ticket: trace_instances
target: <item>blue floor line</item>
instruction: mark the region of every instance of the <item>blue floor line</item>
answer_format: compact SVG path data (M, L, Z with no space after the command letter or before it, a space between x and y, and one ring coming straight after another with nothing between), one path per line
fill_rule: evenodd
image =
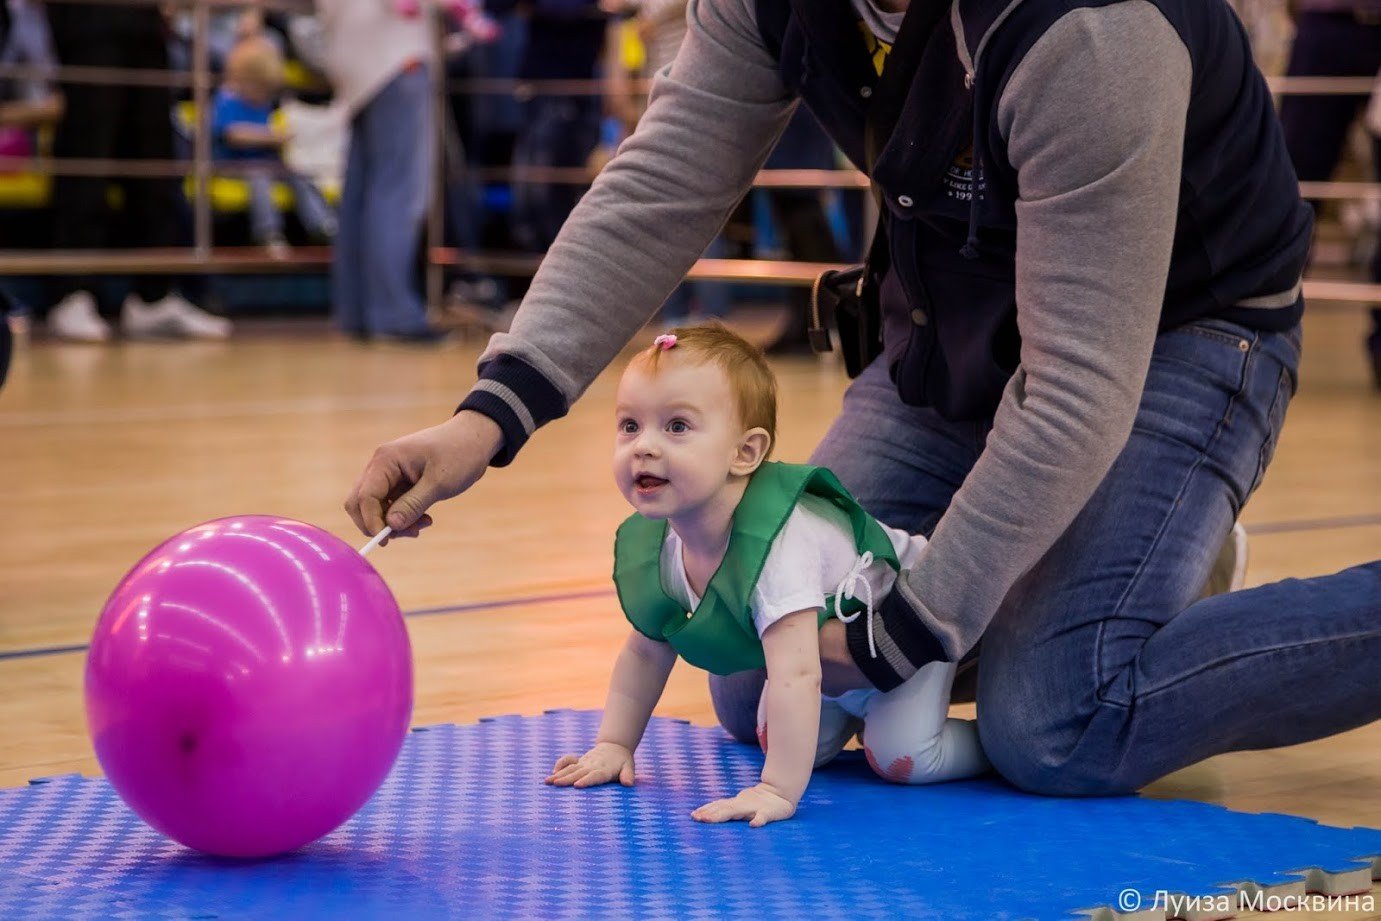
M420 617L498 609L509 607L611 596L615 594L612 589L596 589L587 591L530 596L497 601L474 602L404 611L404 617ZM1249 536L1255 536L1381 525L1381 513L1355 516L1342 516L1327 518L1287 520L1246 525ZM78 644L0 651L0 661L47 657L85 652L89 644Z
M1381 514L1365 514L1367 515L1339 516L1315 519L1300 519L1244 525L1249 536L1290 533L1315 530L1326 530L1381 525Z
M596 589L581 591L537 595L493 601L473 602L404 611L404 617L416 618L449 614L456 614L521 606L605 597L615 597L613 589ZM65 655L86 652L90 644L74 644L0 651L0 662L4 661Z

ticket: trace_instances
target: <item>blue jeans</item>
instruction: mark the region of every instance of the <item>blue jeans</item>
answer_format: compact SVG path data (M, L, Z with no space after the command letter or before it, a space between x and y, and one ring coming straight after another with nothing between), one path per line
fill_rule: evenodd
M1221 752L1291 745L1381 719L1381 562L1360 566L1330 576L1281 582L1197 601L1218 551L1270 460L1295 385L1300 333L1259 333L1222 321L1202 321L1159 335L1133 433L1119 458L1070 528L1010 592L979 644L977 698L979 736L993 765L1017 787L1048 794L1104 794L1131 791L1171 772ZM811 459L830 468L873 514L893 526L929 534L984 447L989 423L948 423L932 411L902 405L881 363L876 362L848 389L840 415ZM735 736L752 723L759 676L745 673L711 681L717 714Z
M335 234L336 220L322 193L308 177L289 172L280 172L271 166L263 172L252 173L245 177L250 193L249 209L252 235L257 242L263 243L283 236L283 217L273 199L273 187L276 182L284 183L291 189L294 199L294 208L304 229L315 238L329 239Z
M425 308L417 277L417 257L435 153L431 99L431 76L425 67L415 67L398 74L353 117L332 270L334 310L337 326L348 333L406 335L427 329Z

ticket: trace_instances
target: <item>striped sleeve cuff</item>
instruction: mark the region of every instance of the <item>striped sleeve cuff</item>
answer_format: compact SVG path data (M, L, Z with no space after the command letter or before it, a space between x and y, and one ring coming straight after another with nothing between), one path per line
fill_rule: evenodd
M926 664L945 659L946 655L939 641L924 623L904 592L903 579L899 578L893 590L882 601L872 615L872 635L877 655L873 656L870 648L868 623L863 616L846 625L846 638L849 651L857 666L874 686L885 692L900 686Z
M502 354L480 365L480 379L455 411L472 410L491 418L503 432L503 444L491 461L492 466L507 466L537 428L564 415L568 408L559 390L544 376L529 364L510 354Z

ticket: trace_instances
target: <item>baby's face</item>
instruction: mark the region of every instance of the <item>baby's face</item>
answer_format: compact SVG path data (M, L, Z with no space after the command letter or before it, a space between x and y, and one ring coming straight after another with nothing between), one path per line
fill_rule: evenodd
M730 469L744 435L727 376L716 364L663 354L657 374L650 373L639 360L629 366L618 387L613 471L620 491L634 509L649 519L664 519L694 513L716 497L730 483Z

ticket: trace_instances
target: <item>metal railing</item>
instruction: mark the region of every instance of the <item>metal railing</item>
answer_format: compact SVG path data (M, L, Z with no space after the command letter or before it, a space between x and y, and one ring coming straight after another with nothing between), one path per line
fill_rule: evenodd
M47 0L51 3L80 2L114 6L174 6L192 12L191 71L59 65L55 70L0 64L0 79L43 78L57 83L144 86L189 91L195 113L190 160L150 160L0 157L0 169L54 176L105 176L111 178L189 178L193 223L192 246L180 249L0 251L0 275L116 273L249 273L318 270L330 265L330 248L296 246L288 259L271 258L258 247L215 247L210 184L213 176L232 177L263 168L212 162L211 151L210 101L213 84L209 41L211 12L247 8L241 0ZM508 252L462 251L442 246L442 198L437 194L427 216L428 300L439 304L443 270L451 266L510 276L535 273L542 256ZM447 92L528 97L539 94L598 95L606 89L602 80L528 80L497 78L437 80L434 103L438 126L444 124ZM809 285L828 264L775 260L700 259L690 271L689 278L747 283ZM851 168L826 170L762 170L753 182L755 188L866 190L870 183L864 174ZM516 166L472 169L470 175L481 182L589 185L597 174L591 169ZM1372 92L1373 81L1367 78L1317 77L1269 77L1270 90L1279 95L1358 95ZM1381 300L1381 285L1309 278L1305 284L1305 296L1363 304ZM1305 198L1328 201L1381 200L1381 182L1303 182L1300 189ZM268 11L311 13L311 0L258 0L252 5ZM651 80L632 80L633 92L646 96ZM445 156L437 156L439 180L443 180ZM443 130L431 141L442 147Z

